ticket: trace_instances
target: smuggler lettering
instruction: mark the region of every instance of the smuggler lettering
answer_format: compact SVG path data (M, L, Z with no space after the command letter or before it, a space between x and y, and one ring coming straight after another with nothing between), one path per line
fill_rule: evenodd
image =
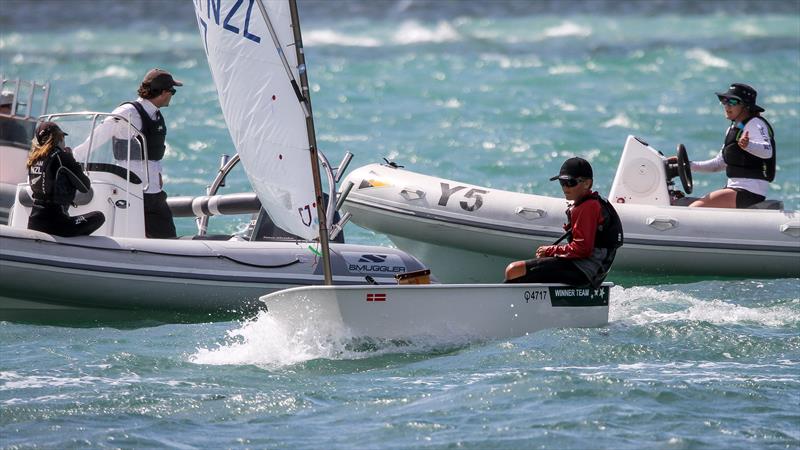
M366 274L371 274L382 273L393 274L406 272L406 267L402 259L399 255L387 254L371 254L351 252L343 252L342 255L346 262L348 271L353 273Z

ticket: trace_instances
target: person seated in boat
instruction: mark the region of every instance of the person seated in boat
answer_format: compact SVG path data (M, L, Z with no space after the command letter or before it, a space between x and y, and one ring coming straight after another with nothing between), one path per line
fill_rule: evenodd
M552 245L539 247L536 251L536 258L524 261L516 261L508 265L505 271L505 283L561 283L578 286L590 285L597 286L604 280L613 262L617 248L623 244L622 226L614 207L592 190L593 182L593 171L591 165L583 158L573 157L564 162L558 175L550 179L559 181L566 200L573 202L566 212L568 222L564 227L568 232ZM567 238L567 245L558 245L563 238Z
M717 96L724 109L726 118L731 121L721 151L713 158L705 161L691 162L691 170L698 172L715 172L725 170L728 178L726 187L712 192L690 204L691 207L747 208L766 199L769 183L774 180L776 164L776 149L773 128L760 114L765 109L756 104L757 91L749 85L733 82L725 92L716 92Z
M66 134L54 122L42 122L36 128L27 164L29 182L32 192L33 204L28 223L29 229L66 237L89 235L100 227L106 220L102 212L96 211L76 216L69 216L68 209L74 200L76 191L89 192L90 181L65 144L64 138Z
M13 143L28 146L31 138L29 131L12 115L12 109L14 102L14 93L5 91L0 94L0 142Z

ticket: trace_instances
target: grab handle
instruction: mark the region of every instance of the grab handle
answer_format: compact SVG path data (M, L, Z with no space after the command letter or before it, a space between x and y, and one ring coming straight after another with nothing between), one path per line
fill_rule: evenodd
M780 229L781 233L782 233L795 238L800 237L800 225L796 224L787 223L782 225L781 225Z
M660 231L664 231L678 227L678 221L675 219L667 217L650 217L646 219L646 224L651 227L655 229Z
M547 214L545 210L525 207L517 207L514 213L525 219L530 220L534 220L544 218Z
M401 190L399 194L406 200L409 201L424 199L426 195L425 191L415 188L406 187Z

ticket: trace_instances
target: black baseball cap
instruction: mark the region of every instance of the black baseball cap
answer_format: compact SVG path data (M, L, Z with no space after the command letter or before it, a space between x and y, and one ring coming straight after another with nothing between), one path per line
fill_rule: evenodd
M153 91L167 90L175 86L183 86L182 82L174 79L170 73L164 70L158 68L154 68L147 72L141 83L148 86Z
M756 104L757 92L754 88L746 84L738 83L732 83L726 92L716 92L717 97L722 101L723 99L730 98L736 99L740 101L744 104L750 106L750 108L758 112L762 112L766 110Z
M559 179L565 179L578 178L593 179L593 171L591 166L588 161L579 157L573 157L565 161L562 165L558 175L550 178L550 182Z
M35 134L37 138L40 142L44 142L55 130L59 131L65 136L69 135L63 131L56 123L47 121L49 122L42 122L37 126Z

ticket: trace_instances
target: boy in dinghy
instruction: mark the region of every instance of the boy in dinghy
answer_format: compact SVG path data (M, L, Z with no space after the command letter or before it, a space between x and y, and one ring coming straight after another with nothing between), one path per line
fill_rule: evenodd
M561 283L578 286L592 285L599 286L605 278L613 262L617 248L621 246L623 241L622 225L614 208L593 189L593 172L590 164L582 158L574 157L564 162L558 175L551 178L551 181L558 179L566 200L574 202L566 211L568 223L564 226L567 233L552 245L539 247L536 252L536 258L524 261L515 261L508 265L505 271L505 283ZM558 245L558 242L567 237L567 245Z

